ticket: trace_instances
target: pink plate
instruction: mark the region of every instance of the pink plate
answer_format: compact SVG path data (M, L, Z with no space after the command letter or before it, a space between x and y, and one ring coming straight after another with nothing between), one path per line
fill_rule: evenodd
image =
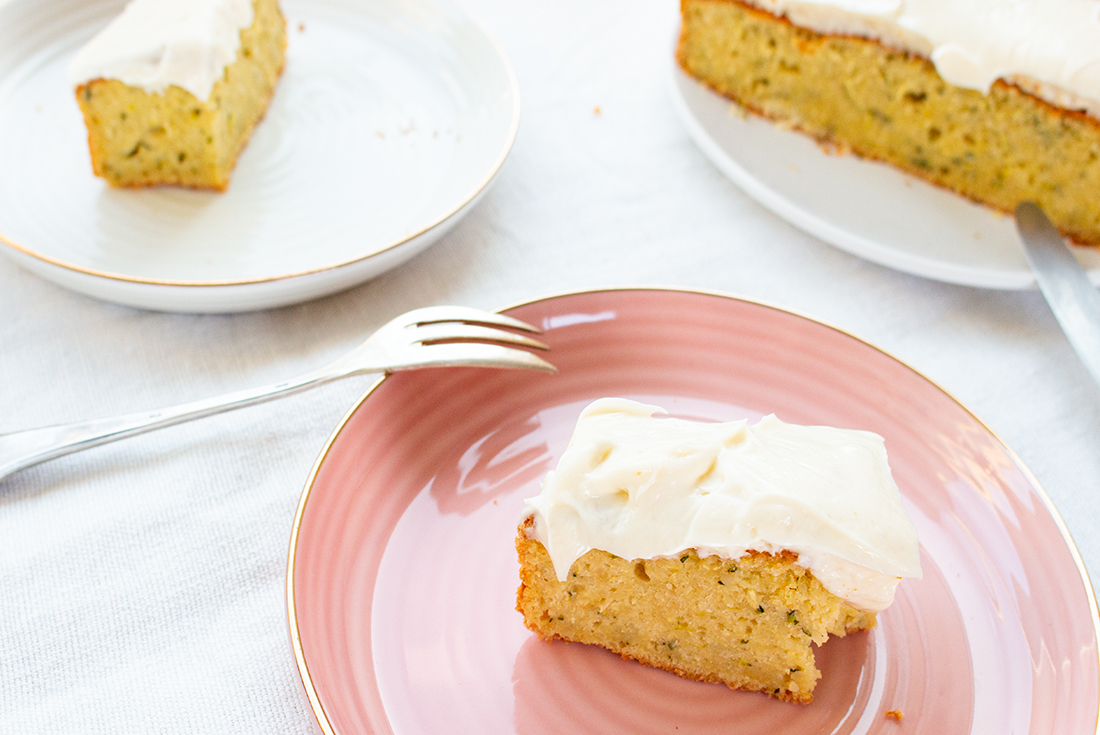
M288 567L288 609L291 639L307 695L322 729L331 735L477 733L562 734L875 733L1059 733L1097 733L1100 681L1097 606L1083 565L1050 501L1015 454L952 397L901 362L850 335L807 318L754 302L708 293L636 288L550 297L507 312L542 327L559 374L467 369L403 372L379 382L337 427L313 470L295 517ZM884 435L893 470L921 539L923 580L906 580L875 630L828 643L817 655L824 674L812 704L803 706L679 678L580 644L540 641L526 630L514 609L518 567L512 544L524 499L538 493L539 479L558 460L583 404L613 394L655 403L682 417L725 421L772 412L789 422L867 429Z

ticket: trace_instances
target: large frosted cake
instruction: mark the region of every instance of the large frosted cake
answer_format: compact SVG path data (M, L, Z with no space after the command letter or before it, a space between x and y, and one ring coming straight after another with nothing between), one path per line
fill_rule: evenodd
M1095 200L1100 187L1100 2L1087 0L681 0L682 27L677 56L682 68L746 108L864 157L881 160L1002 211L1011 212L1022 200L1036 201L1065 235L1082 244L1100 245L1100 209Z

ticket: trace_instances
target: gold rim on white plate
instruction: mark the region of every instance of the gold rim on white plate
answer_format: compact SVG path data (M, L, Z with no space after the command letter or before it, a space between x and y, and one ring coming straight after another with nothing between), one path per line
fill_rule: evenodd
M409 14L407 25L412 27L418 44L438 44L440 60L408 62L421 76L414 79L427 78L427 64L459 63L448 58L461 59L461 95L454 100L455 112L447 113L443 101L435 108L428 108L423 98L440 93L432 87L420 90L421 97L408 102L411 111L428 117L428 124L435 122L442 127L453 113L455 124L466 126L467 130L457 130L451 136L435 134L440 140L433 149L426 130L421 134L421 150L415 155L426 156L425 150L437 150L436 160L443 161L467 156L460 173L457 163L440 175L435 168L406 175L405 188L424 188L426 203L411 203L401 209L386 227L373 228L380 240L372 245L365 236L366 249L359 248L359 240L353 231L347 234L346 240L318 257L308 255L309 249L317 250L318 241L324 242L324 229L332 214L315 208L312 213L321 215L317 226L310 226L299 213L281 204L277 209L287 221L294 220L297 236L282 248L287 267L282 271L279 264L271 265L273 250L263 248L271 239L268 231L252 228L254 238L267 238L266 242L245 244L242 257L251 257L262 263L266 261L269 272L252 277L247 274L212 278L181 276L161 277L147 273L131 273L116 267L99 267L93 262L83 263L65 255L64 250L75 239L62 237L67 234L63 224L49 231L51 225L26 219L15 225L8 220L0 239L4 251L18 263L49 279L92 295L131 304L149 291L142 287L177 289L185 294L173 296L176 301L187 301L187 291L202 292L256 286L284 286L283 290L321 291L301 298L276 298L274 305L280 305L333 292L369 279L413 256L440 236L476 203L500 171L514 144L519 124L520 96L515 73L502 47L481 23L447 0L423 0L416 2L365 5L329 0L320 5L291 0L286 4L289 18L288 34L292 36L289 63L279 89L295 82L286 78L295 74L295 48L311 49L307 34L295 40L298 22L292 11L299 9L305 17L304 34L324 32L327 17L352 13L362 28L380 28L373 33L382 34L390 32L375 18ZM14 72L34 75L37 87L48 87L47 93L27 92L14 82L9 85L5 96L10 112L4 119L6 126L20 133L21 125L31 131L45 129L43 136L54 134L51 124L64 128L64 135L54 135L55 143L63 137L66 154L80 146L80 159L55 165L78 170L81 188L95 182L88 168L83 122L79 123L79 133L69 129L79 117L70 87L61 79L64 62L82 39L90 34L122 0L106 0L90 5L69 1L60 6L64 13L43 14L40 5L29 0L14 0L0 9L0 15L8 19L9 33L19 33L26 39L0 52L0 68L7 68L7 78ZM116 234L106 230L86 236L101 238L81 247L90 260L95 258L101 242L122 233L122 248L115 259L124 262L128 257L135 265L134 271L172 268L172 263L162 256L161 263L149 263L159 255L154 252L147 260L140 251L136 257L128 255L125 248L156 239L159 225L162 233L173 221L170 215L158 220L144 219L146 204L139 199L150 196L148 192L124 192L133 197L125 200L131 209L113 208L115 213L122 211L132 222L128 225L108 222L106 226L116 228ZM249 148L265 145L271 149L271 166L281 166L288 153L282 148L285 129L292 129L297 118L305 115L300 105L290 110L294 115L281 121L271 119L280 99L278 91L267 118L259 126ZM75 216L102 218L102 201L78 202L79 197L102 197L101 191L111 196L113 192L98 183L95 188L60 197L42 208L47 212L62 222ZM66 177L52 176L48 168L39 176L21 178L31 180L30 185L12 183L6 191L14 211L37 199L46 199L45 195L34 195L33 190L63 181ZM189 195L170 188L158 191L180 199L163 199L168 210L180 201L201 207L199 223L227 197L246 185L238 169L236 186L212 199L213 205L181 198ZM496 107L491 109L494 118L492 126L475 126L466 109L480 100L489 94ZM255 180L276 194L287 195L284 184L295 177L277 177L269 172L263 172L265 178ZM333 187L340 187L338 194L349 199L358 197L357 192L346 193L349 183L361 182L362 173L349 170L342 185L340 180L327 182ZM449 34L458 39L446 37L422 24L445 21L462 32ZM60 244L57 253L34 244L33 235L40 231ZM401 161L400 152L410 142L391 134L390 161ZM189 262L192 253L181 254L176 270L185 271L201 270L203 262ZM353 128L341 133L342 139L372 139L372 132ZM387 186L384 171L362 191L385 190ZM412 51L399 50L375 63L381 71L385 62L415 52L413 47ZM248 211L248 216L256 217L255 212L275 205L266 198ZM384 84L371 77L364 82L369 92L378 87L385 93ZM225 260L222 270L243 270L239 260ZM434 179L413 179L415 175L443 178L435 194L431 188ZM351 222L365 222L360 212L352 212L350 207L345 210ZM314 61L312 57L300 61L299 68L312 72ZM349 117L344 126L354 126L362 121L362 115ZM103 291L126 292L128 297L113 299ZM316 198L341 202L341 198L328 196L323 190ZM311 286L298 288L290 282L309 280ZM385 96L381 99L393 108L397 103ZM24 165L31 171L36 163L29 159ZM224 214L218 209L219 217L233 217L233 211ZM217 297L193 296L195 300L209 300ZM402 109L389 113L394 116L407 112ZM362 146L383 144L366 140ZM301 182L300 186L312 189L309 182ZM0 89L4 89L6 79L0 79ZM59 147L34 145L34 149ZM79 233L67 233L82 235L89 232L86 228ZM342 161L336 160L330 165L343 165ZM17 114L27 119L21 122L16 118ZM484 133L479 132L482 127L492 130ZM76 215L64 216L67 209ZM266 294L280 289L268 288ZM262 302L268 296L256 296ZM69 207L75 201L80 207ZM441 208L432 211L437 202ZM63 122L50 123L54 118ZM24 195L24 189L33 191Z

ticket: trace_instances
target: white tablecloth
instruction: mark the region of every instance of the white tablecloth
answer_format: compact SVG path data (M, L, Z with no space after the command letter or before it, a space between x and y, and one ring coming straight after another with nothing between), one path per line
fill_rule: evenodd
M616 285L660 285L712 289L758 298L823 319L875 343L923 372L973 410L1023 458L1056 503L1094 574L1099 568L1100 394L1078 362L1038 292L989 291L928 281L864 262L795 229L747 198L699 152L672 111L667 75L678 12L674 0L656 2L463 0L505 46L520 80L523 110L518 140L497 182L469 217L425 253L373 282L315 302L270 311L226 316L174 315L121 307L76 295L0 259L0 432L161 406L289 377L344 352L389 318L413 307L449 302L493 309L549 293ZM121 442L29 469L0 483L0 733L313 733L317 727L304 700L287 637L284 596L286 553L293 512L310 467L332 428L367 384L353 379L292 398Z

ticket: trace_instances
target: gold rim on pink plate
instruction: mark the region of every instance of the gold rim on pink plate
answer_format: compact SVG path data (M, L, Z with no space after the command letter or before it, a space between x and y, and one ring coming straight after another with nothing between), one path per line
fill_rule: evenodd
M960 403L911 367L847 332L775 306L719 293L655 288L623 288L558 295L513 306L506 313L542 327L557 374L467 369L398 373L374 384L334 430L309 476L295 517L288 554L287 599L290 638L310 707L328 735L359 733L765 733L1097 733L1100 707L1100 617L1088 575L1062 520L1042 488L1013 451ZM919 529L924 578L905 582L873 631L831 641L817 652L823 675L811 705L801 706L688 680L629 662L595 647L537 640L513 608L518 577L513 542L520 511L565 446L580 408L593 398L616 394L662 405L678 416L707 420L754 418L773 412L786 421L867 429L882 434L908 511Z

